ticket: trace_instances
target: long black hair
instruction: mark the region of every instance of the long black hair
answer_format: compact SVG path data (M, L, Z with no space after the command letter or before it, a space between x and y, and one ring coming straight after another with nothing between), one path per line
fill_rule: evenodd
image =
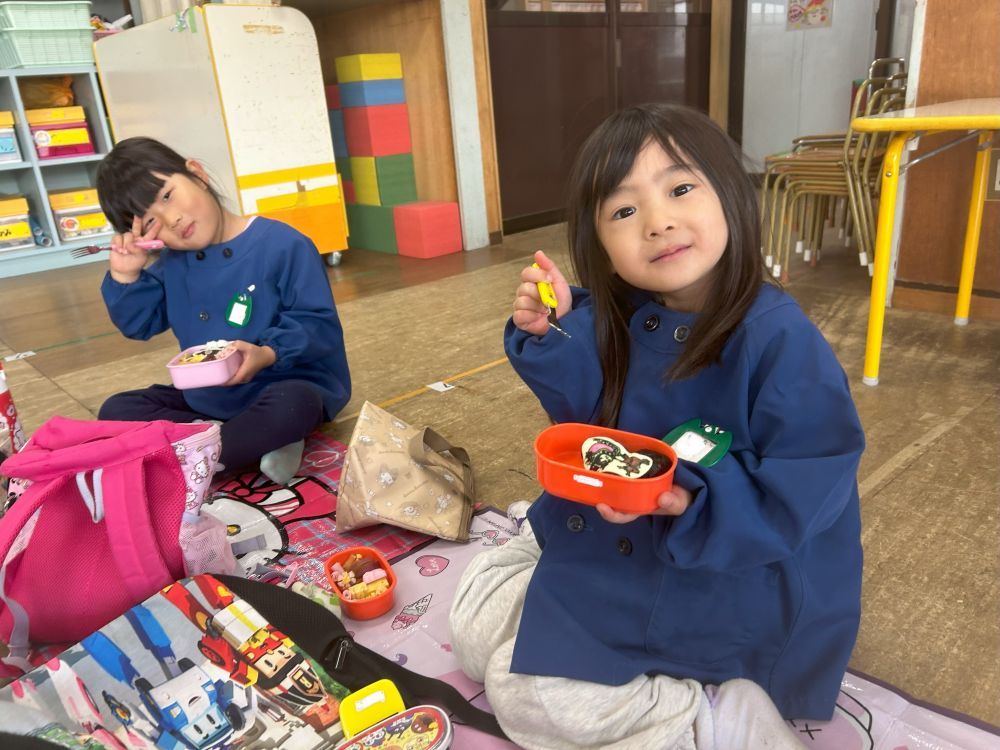
M599 353L604 377L604 393L598 416L599 424L615 427L620 413L630 353L629 323L635 290L614 272L610 259L597 234L597 215L602 202L628 175L639 152L651 141L658 143L675 163L687 163L701 172L718 195L728 228L728 245L714 270L711 291L681 354L664 377L682 380L719 360L725 342L747 312L767 276L760 252L760 223L757 191L742 164L741 150L714 122L698 111L678 105L648 104L620 110L604 121L585 142L570 174L567 219L571 261L578 280L591 291Z
M221 201L216 190L188 168L185 158L163 143L147 137L132 137L119 142L99 164L96 180L99 201L106 217L119 234L131 231L134 217L144 215L156 199L159 192L165 183L157 174L168 176L179 173L204 185L221 207Z

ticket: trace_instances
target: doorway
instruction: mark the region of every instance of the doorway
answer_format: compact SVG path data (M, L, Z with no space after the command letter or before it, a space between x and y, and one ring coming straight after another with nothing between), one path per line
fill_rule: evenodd
M681 103L707 111L709 86L711 0L487 0L487 24L504 234L560 221L563 215L565 184L573 159L585 139L603 119L619 107L651 101Z

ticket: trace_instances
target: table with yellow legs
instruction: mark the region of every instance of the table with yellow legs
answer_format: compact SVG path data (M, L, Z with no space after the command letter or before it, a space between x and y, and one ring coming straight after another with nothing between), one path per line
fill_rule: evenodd
M901 154L907 142L914 137L945 132L969 131L966 135L918 157L902 167L903 170L960 142L977 137L978 142L955 314L955 325L965 325L968 320L987 180L988 155L994 131L1000 131L1000 97L954 101L905 109L854 119L851 124L855 130L893 132L884 157L876 232L874 266L870 303L863 383L877 386L890 262L892 235L898 182L901 168Z

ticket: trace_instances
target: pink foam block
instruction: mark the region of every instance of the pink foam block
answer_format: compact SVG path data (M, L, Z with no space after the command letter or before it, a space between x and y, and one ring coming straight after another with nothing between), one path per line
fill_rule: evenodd
M395 206L393 211L399 255L420 258L430 258L463 250L458 204L453 202L437 201L421 201Z
M353 157L364 156L384 156L408 153L412 151L407 104L391 104L362 107L351 107L343 109L344 126L349 154Z

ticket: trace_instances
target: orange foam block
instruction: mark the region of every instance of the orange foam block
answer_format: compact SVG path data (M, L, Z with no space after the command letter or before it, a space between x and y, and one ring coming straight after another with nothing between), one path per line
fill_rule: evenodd
M371 156L376 157L408 153L412 151L407 104L389 104L363 107L351 107L343 109L344 123L348 152L353 157Z
M463 250L458 203L435 201L422 201L394 206L393 214L399 255L420 258L430 258Z

